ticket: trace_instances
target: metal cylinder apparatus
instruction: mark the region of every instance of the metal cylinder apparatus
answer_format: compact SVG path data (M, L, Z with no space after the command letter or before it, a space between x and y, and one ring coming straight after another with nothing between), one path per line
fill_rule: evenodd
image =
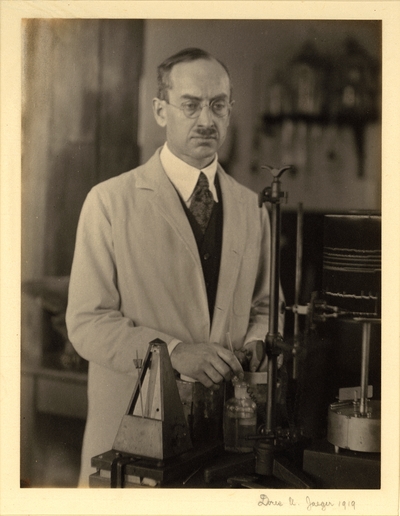
M328 415L328 441L334 445L337 451L341 448L364 452L380 452L380 401L370 400L368 380L369 370L371 325L380 323L381 303L381 217L376 215L348 214L350 215L329 215L325 216L324 235L323 294L326 302L336 315L362 325L362 342L360 386L339 391L338 402L331 404ZM353 392L353 399L348 395Z
M357 315L380 317L381 265L381 219L380 215L347 214L345 215L326 215L324 221L323 279L323 294L328 304Z

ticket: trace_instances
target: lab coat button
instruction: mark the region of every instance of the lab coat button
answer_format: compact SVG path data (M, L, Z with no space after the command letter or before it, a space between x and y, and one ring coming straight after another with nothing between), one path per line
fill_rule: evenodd
M211 255L208 253L207 253L203 256L204 260L208 260L209 259Z

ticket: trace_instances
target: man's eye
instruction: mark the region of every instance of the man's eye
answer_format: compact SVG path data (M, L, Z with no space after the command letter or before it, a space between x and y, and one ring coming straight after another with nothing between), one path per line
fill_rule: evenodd
M184 108L187 109L191 111L195 111L197 108L198 106L199 105L193 102L189 102L189 103L184 104Z
M218 111L224 110L226 106L227 105L223 102L217 102L213 104L213 108Z

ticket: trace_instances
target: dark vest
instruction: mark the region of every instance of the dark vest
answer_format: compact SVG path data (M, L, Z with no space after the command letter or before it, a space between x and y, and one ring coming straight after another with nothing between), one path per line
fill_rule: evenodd
M196 220L181 198L181 202L193 231L197 245L203 271L206 286L210 319L210 324L212 321L218 284L221 255L222 243L223 211L221 190L217 176L215 176L215 184L219 202L215 203L206 232L203 234Z

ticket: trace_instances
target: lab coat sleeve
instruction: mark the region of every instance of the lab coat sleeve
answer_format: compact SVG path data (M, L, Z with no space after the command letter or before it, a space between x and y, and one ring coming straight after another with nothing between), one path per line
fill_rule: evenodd
M174 337L144 326L136 326L131 318L124 316L120 309L121 301L117 285L117 271L114 253L110 215L98 192L95 188L88 195L83 206L78 226L75 250L70 280L66 320L69 338L76 350L84 359L121 373L131 373L135 371L133 360L137 351L139 357L145 356L149 343L157 338L173 346L176 341Z
M261 242L257 276L254 289L248 329L245 340L245 344L255 340L264 340L269 330L270 287L271 246L271 230L269 216L267 209L264 205L260 210L261 226ZM284 327L284 313L281 309L282 303L284 304L284 297L281 284L279 288L280 294L280 302L278 324L278 331L283 337Z

